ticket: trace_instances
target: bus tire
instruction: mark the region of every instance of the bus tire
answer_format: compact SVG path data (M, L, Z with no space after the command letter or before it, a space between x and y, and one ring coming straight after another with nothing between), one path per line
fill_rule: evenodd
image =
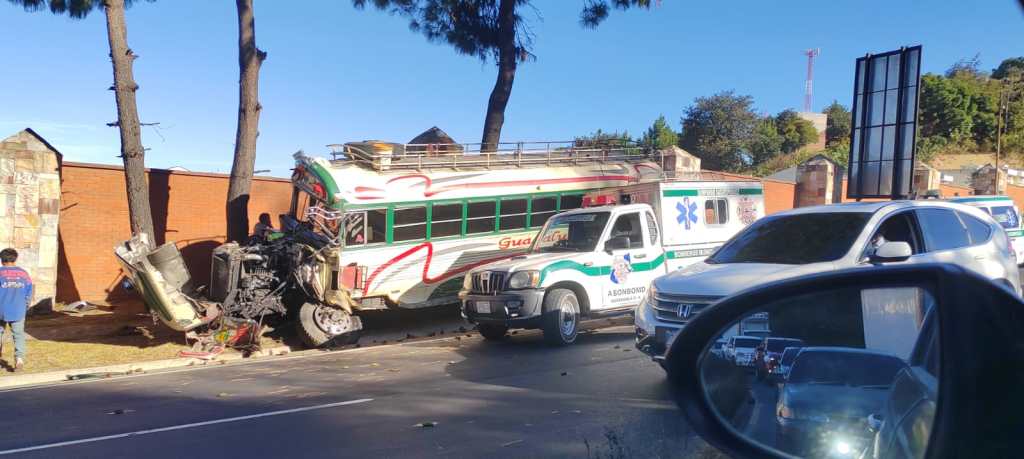
M577 339L580 317L580 311L579 300L571 290L559 288L549 291L544 299L542 325L544 339L548 344L560 346L571 344Z
M337 339L339 344L353 344L358 341L361 322L358 317L353 316L344 310L331 306L308 302L301 305L298 319L296 323L299 336L306 346L312 348L320 347Z
M481 336L490 341L496 341L503 340L506 336L508 329L508 327L504 325L490 324L478 324L477 328Z

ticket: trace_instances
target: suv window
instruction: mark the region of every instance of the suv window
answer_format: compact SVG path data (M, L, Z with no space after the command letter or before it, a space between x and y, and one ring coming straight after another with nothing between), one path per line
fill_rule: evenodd
M856 239L861 233L872 214L867 212L821 212L769 217L760 219L736 235L707 259L707 263L758 263L801 264L831 261L838 259L847 253Z
M882 242L891 241L897 241L906 242L910 245L913 254L918 254L923 251L921 245L918 240L919 236L914 223L913 216L910 212L901 212L887 218L879 227L870 240L869 253Z
M916 214L921 225L928 251L940 251L964 247L970 245L969 236L963 224L952 210L939 208L916 209Z
M617 218L613 227L612 226L611 238L624 236L629 238L630 244L629 249L644 248L641 223L638 213L622 214Z
M960 218L966 226L972 245L976 245L988 241L991 235L991 229L988 224L979 219L962 212L957 212Z

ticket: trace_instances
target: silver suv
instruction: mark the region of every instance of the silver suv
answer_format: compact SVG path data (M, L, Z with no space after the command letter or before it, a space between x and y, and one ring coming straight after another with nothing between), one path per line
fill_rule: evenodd
M705 260L655 279L635 315L636 346L659 362L676 332L685 325L694 314L721 298L761 283L813 273L863 266L936 262L953 263L974 271L1020 294L1020 278L1014 253L1005 230L986 213L978 208L947 202L926 200L852 203L801 208L779 213L760 219L736 235Z

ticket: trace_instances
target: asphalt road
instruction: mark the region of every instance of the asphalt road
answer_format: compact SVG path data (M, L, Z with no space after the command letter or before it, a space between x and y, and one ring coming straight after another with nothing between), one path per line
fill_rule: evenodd
M719 456L687 427L661 369L633 348L631 327L620 326L584 333L573 347L548 348L536 332L521 332L500 343L485 342L476 334L337 352L300 355L259 362L0 392L0 454L16 454L20 457L313 457L662 457Z

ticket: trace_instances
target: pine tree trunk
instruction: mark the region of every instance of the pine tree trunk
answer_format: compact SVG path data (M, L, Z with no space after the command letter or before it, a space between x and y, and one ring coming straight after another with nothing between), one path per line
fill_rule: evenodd
M105 0L105 11L109 44L113 66L114 87L121 144L121 154L124 164L131 230L134 235L147 234L151 246L155 240L144 161L144 151L141 141L141 128L137 110L135 93L139 86L134 82L132 66L136 57L127 44L127 35L124 10L124 0Z
M253 5L253 0L236 0L238 15L240 80L239 85L239 104L235 148L226 205L228 239L234 241L246 241L249 229L248 205L254 166L258 133L258 124L261 107L258 101L258 81L261 64L267 54L256 47Z
M512 89L516 70L518 55L516 47L515 26L515 0L501 0L499 6L499 52L498 73L495 85L491 93L488 104L483 131L481 151L493 151L497 149L504 120L504 114Z

